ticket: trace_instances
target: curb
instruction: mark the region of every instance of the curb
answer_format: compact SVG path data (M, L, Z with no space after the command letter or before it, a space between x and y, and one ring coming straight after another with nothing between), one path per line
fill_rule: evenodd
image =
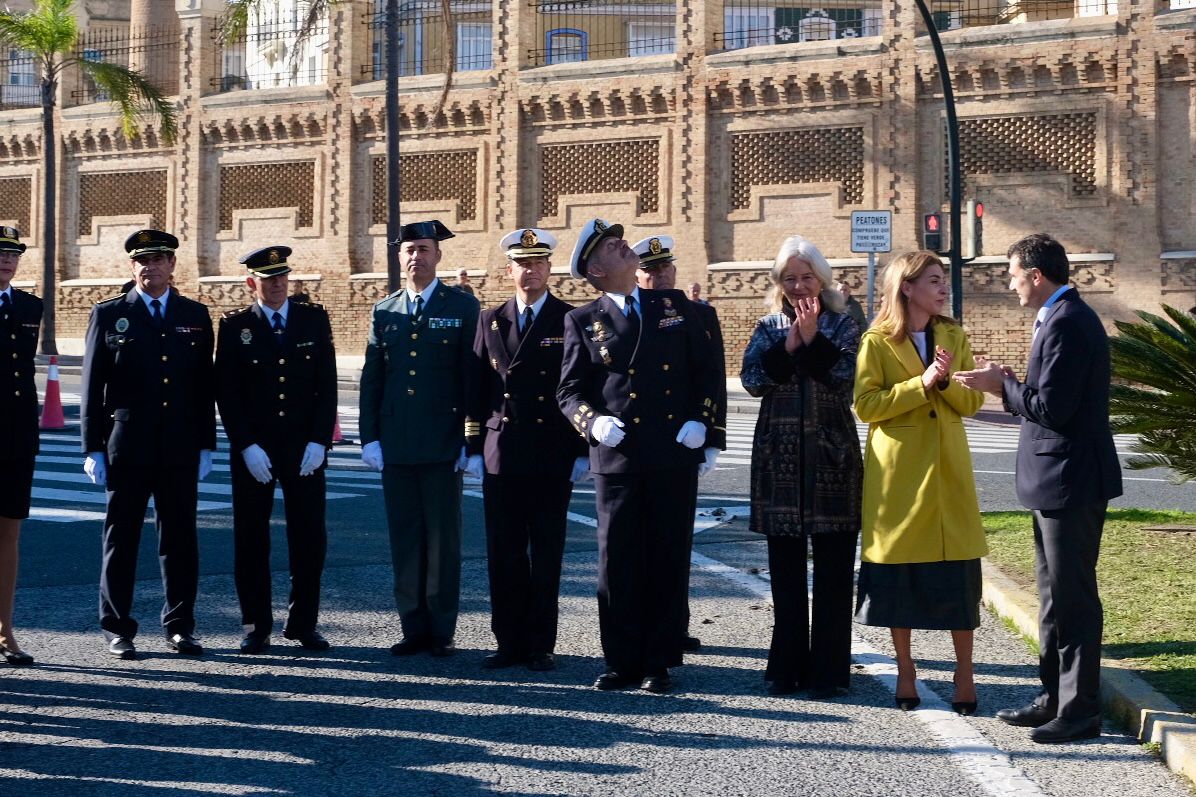
M1175 703L1148 685L1143 679L1115 660L1103 659L1101 669L1102 702L1107 715L1130 730L1143 743L1160 744L1162 758L1168 768L1196 783L1196 716L1182 712ZM999 616L1012 622L1023 635L1033 639L1038 639L1038 601L1034 595L1020 586L985 559L982 563L984 604Z

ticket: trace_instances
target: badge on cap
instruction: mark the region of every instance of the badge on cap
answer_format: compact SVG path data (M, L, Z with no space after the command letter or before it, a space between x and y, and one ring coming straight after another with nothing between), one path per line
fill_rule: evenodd
M663 248L660 239L655 237L650 240L649 247L650 254L656 255L660 254Z
M151 239L151 235L146 231L142 231L138 236L138 243L148 243Z
M119 333L123 333L127 331L129 327L129 321L126 317L121 317L116 321L115 326L115 330Z
M532 230L528 229L523 232L520 238L520 242L523 247L528 248L536 245L539 241L536 233Z
M268 256L268 262L272 265L276 264L280 262L280 257L279 252L275 249L270 249Z

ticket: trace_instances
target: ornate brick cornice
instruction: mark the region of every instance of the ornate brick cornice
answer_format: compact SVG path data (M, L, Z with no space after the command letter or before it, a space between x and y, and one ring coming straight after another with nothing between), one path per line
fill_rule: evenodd
M707 87L707 98L711 112L727 114L750 112L756 109L820 107L837 106L847 108L881 104L882 71L877 67L865 68L861 67L822 72L814 71L788 75L764 74L754 71L748 75L721 74L709 81Z
M297 111L287 114L245 116L236 118L210 119L204 121L201 128L204 143L211 146L246 146L280 142L305 143L322 141L325 136L327 119L325 113L309 111Z

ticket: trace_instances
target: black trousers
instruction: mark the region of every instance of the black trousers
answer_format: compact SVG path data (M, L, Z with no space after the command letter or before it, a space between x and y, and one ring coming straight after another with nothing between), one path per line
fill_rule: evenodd
M264 635L272 631L273 623L270 557L270 520L273 509L275 483L279 483L283 494L291 585L284 633L303 634L314 630L318 620L321 579L327 549L325 470L323 465L310 475L300 477L299 470L303 452L289 452L267 449L275 478L268 484L259 483L249 472L240 453L231 455L235 551L234 578L241 609L242 624L254 633Z
M774 625L765 679L773 682L794 681L802 688L825 689L849 687L854 564L857 538L850 534L810 534L813 551L813 607L809 609L807 569L807 536L767 536L771 585L774 607Z
M198 584L198 549L196 525L198 466L198 454L195 466L187 468L109 466L107 477L107 507L102 543L102 562L100 580L99 613L101 628L108 639L118 636L134 638L139 625L131 615L140 538L149 499L153 496L155 507L155 524L159 539L158 555L165 596L161 619L167 638L177 633L190 634L195 630L194 608Z
M386 465L382 475L394 574L394 597L405 638L445 642L452 641L458 616L460 586L462 477L455 469L455 461L414 465Z
M696 466L648 473L594 475L598 521L598 603L601 642L607 667L627 677L664 673L680 654L679 634L685 605L689 563L686 540L694 522L690 504Z
M519 656L553 652L557 634L559 586L567 523L566 517L573 485L567 478L542 475L528 476L497 475L486 473L483 480L484 504L492 617L491 626L500 651Z
M1051 511L1034 510L1033 515L1036 556L1036 578L1040 601L1039 626L1040 674L1043 690L1036 703L1054 709L1065 719L1085 719L1100 715L1100 665L1103 628L1103 608L1099 597L1096 572L1107 501L1084 506Z

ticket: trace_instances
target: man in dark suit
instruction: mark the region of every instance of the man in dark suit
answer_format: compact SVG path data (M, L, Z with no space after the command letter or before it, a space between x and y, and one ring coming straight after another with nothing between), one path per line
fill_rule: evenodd
M462 480L460 474L466 463L464 443L467 432L478 433L477 421L466 417L469 397L475 395L477 374L472 348L479 310L476 298L440 282L435 273L442 256L440 242L454 235L435 220L405 225L395 242L408 285L375 304L360 384L360 427L363 462L382 473L395 579L395 598L404 637L390 648L393 655L410 655L428 649L433 656L451 656L459 603Z
M724 343L717 312L712 305L692 301L693 310L701 322L710 344L710 356L718 373L718 392L715 404L715 419L713 433L707 441L705 460L698 468L696 475L700 477L715 469L718 453L725 448L726 426L726 375ZM632 247L639 259L639 267L636 272L639 288L653 290L671 290L675 287L677 270L674 258L675 242L672 237L663 235L644 238ZM682 611L681 646L685 652L697 652L700 648L700 640L689 633L690 613L688 602L688 583L687 579L686 601ZM686 561L691 558L693 540L693 525L691 521L686 540ZM691 517L696 513L698 483L695 477L692 494ZM672 663L681 664L680 656Z
M81 430L86 472L93 482L107 487L100 594L100 622L111 654L123 659L137 658L133 640L139 626L131 614L138 548L148 500L153 496L165 600L161 617L169 647L184 655L198 655L204 651L194 637L194 606L198 584L198 548L196 532L197 480L207 477L216 445L213 366L213 333L208 308L169 289L178 241L173 235L155 230L140 230L125 240L136 285L131 291L95 305L88 324L82 379Z
M481 312L473 347L479 373L472 416L481 421L480 434L467 438L470 454L466 472L483 480L492 623L498 650L486 657L483 666L490 670L523 663L537 672L556 668L553 653L557 633L559 585L572 483L588 471L588 447L561 415L554 398L561 371L564 316L572 307L549 293L550 258L557 239L542 229L519 229L506 235L499 244L508 260L507 272L516 294L501 306Z
M1022 418L1016 469L1016 488L1020 502L1033 511L1036 554L1036 575L1040 600L1040 675L1043 691L1029 707L999 710L997 717L1012 725L1032 727L1031 740L1048 743L1095 737L1100 734L1099 676L1103 615L1095 572L1108 501L1122 494L1121 472L1109 425L1110 356L1106 333L1098 316L1069 285L1069 265L1063 246L1046 234L1035 234L1018 241L1008 250L1010 282L1022 305L1037 311L1025 383L1017 380L1011 369L991 363L977 370L954 374L963 385L1002 396L1006 410Z
M19 240L19 230L8 226L0 226L0 364L0 418L4 418L7 431L4 445L0 446L0 654L9 665L27 666L33 663L33 658L19 647L13 626L13 607L18 566L19 538L22 521L29 517L35 460L39 448L38 409L34 362L43 310L41 299L11 285L26 245Z
M711 362L709 341L690 301L679 291L640 290L634 278L639 259L623 239L623 228L595 218L581 230L571 263L572 276L586 279L605 295L567 314L564 327L565 350L557 397L563 413L590 445L590 467L595 479L599 553L598 595L600 632L607 669L594 684L605 691L636 685L650 692L668 692L672 686L668 668L680 654L679 638L689 565L686 555L687 530L692 529L693 484L708 437L713 439L716 420L717 370Z
M328 315L320 305L288 300L289 246L270 246L251 252L240 261L249 271L246 281L256 300L249 307L226 314L220 321L215 364L218 406L231 448L236 586L246 633L239 648L248 655L267 651L273 626L270 561L270 522L276 481L281 485L285 508L291 587L283 635L309 650L322 651L331 647L317 629L321 578L327 543L325 520L325 455L331 445L337 405L336 361Z

